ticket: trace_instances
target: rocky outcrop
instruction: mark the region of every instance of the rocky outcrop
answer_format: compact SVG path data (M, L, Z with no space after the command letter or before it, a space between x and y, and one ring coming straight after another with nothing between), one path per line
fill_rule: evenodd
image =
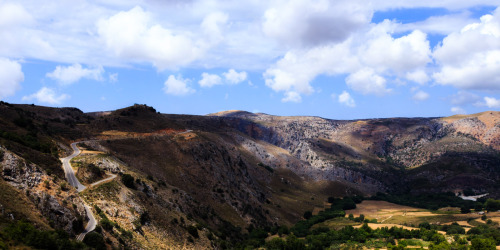
M0 148L3 153L1 176L6 182L27 195L29 199L54 228L60 228L73 235L83 229L83 218L86 218L86 213L82 202L73 189L66 192L61 192L61 187L65 188L69 188L66 183L61 185L62 181L55 182L54 178L46 174L42 169L7 150Z
M474 115L443 118L397 118L343 121L332 120L315 117L283 117L237 111L213 114L220 119L224 118L227 125L257 140L240 140L242 145L267 164L273 166L281 166L285 165L299 175L310 177L315 180L346 181L366 190L382 191L395 186L399 187L409 179L418 178L414 176L405 176L404 171L430 165L447 165L449 161L453 161L451 157L463 158L471 154L477 154L480 163L469 162L470 167L477 168L479 174L491 168L497 151L500 147L500 112L486 112ZM258 146L260 140L280 148L299 161L284 163L277 159L276 150L269 150L269 147ZM436 183L443 182L444 178L439 179L441 173L437 171L425 171L428 178ZM448 180L459 173L460 169L451 169ZM478 177L474 178L487 178L488 176Z

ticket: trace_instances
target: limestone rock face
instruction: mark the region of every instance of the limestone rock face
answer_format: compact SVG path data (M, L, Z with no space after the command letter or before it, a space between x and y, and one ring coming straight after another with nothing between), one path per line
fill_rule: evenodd
M289 161L285 165L298 174L311 177L315 180L343 181L354 184L362 190L381 191L403 187L411 189L414 181L419 178L424 178L430 183L445 183L459 186L468 182L461 172L465 166L470 172L471 183L492 183L499 177L498 170L493 171L500 147L500 112L487 112L466 116L455 116L443 118L395 118L342 121L311 117L282 117L263 114L255 114L239 111L212 114L212 117L220 116L225 118L227 125L233 127L254 139L279 147L299 161ZM276 155L252 140L242 140L242 145L265 162L276 165ZM427 166L434 166L431 171Z
M83 218L86 218L86 213L81 199L76 195L75 190L70 190L66 192L61 192L58 184L54 183L54 178L48 175L40 168L32 163L28 163L22 158L5 149L0 148L3 153L1 176L6 182L27 195L29 199L41 213L51 224L55 228L60 228L72 235L79 233L83 228ZM59 179L58 183L63 183Z

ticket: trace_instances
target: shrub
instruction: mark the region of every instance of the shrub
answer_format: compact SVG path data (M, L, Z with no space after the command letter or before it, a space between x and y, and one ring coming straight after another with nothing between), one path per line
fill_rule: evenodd
M500 200L488 199L485 204L485 207L488 212L496 211L500 210Z
M489 239L487 239L476 238L471 241L471 250L494 250L496 249L496 245L494 240L487 238Z
M196 227L192 225L188 226L187 229L188 233L192 235L193 237L198 238L199 238L199 236L198 231Z
M87 234L84 239L83 242L89 246L97 250L104 249L102 250L106 249L106 247L104 239L102 235L96 232L91 232Z
M124 185L129 188L134 189L135 189L134 177L133 177L129 174L124 174L121 176L121 180Z
M306 211L303 216L306 220L311 218L312 216L312 212L310 211Z
M107 231L111 231L112 230L114 225L113 224L108 218L103 218L102 220L101 218L100 224L103 229Z

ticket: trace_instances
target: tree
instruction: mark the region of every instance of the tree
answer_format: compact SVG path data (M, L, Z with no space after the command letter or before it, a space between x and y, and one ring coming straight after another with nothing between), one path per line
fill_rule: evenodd
M310 211L306 211L303 216L306 220L311 218L312 216L312 212Z
M476 238L471 241L471 250L494 250L496 249L496 245L494 240L487 238L489 239L487 239Z
M461 209L461 213L464 214L470 213L470 208L466 206L462 206Z
M129 188L134 189L135 189L134 177L133 177L129 174L124 174L121 176L121 180L124 185Z
M106 249L106 247L104 239L102 235L98 233L94 232L89 232L85 237L83 241L85 244L97 250Z
M496 211L500 210L500 200L488 199L485 204L485 207L488 212Z
M198 231L196 227L192 225L189 225L187 229L188 233L190 233L193 237L198 238L199 238L199 236Z
M273 239L267 242L266 243L265 245L266 249L273 250L278 250L285 249L286 245L285 241L280 238L273 238Z

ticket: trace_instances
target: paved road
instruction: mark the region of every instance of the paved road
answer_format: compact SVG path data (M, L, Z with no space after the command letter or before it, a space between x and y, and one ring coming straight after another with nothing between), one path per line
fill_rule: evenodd
M187 129L186 131L178 133L179 134L184 134L192 132L194 130Z
M111 180L117 177L118 176L114 174L110 174L111 176L105 179L95 182L91 184L90 183L90 187L94 187L95 186Z
M67 157L61 159L66 178L70 184L76 188L79 193L87 188L79 182L75 175L70 163L71 159L79 155L81 151L80 151L78 147L76 146L77 142L71 144L72 149L74 150L73 154ZM96 226L96 221L90 208L85 202L84 205L88 219L89 220L86 227L82 233L76 239L82 241L86 234L94 230Z
M62 161L66 179L67 179L70 184L76 188L78 192L81 192L87 188L87 187L81 184L76 177L73 169L71 166L70 161L81 153L80 149L76 146L78 142L75 142L70 145L74 151L70 156L59 159ZM86 227L82 233L77 236L77 240L81 241L84 239L85 235L94 230L96 226L96 221L91 209L88 205L84 203L85 208L89 221ZM117 176L111 173L111 176L107 178L94 183L90 184L90 187L92 187L116 178ZM185 131L178 134L183 134L188 133L193 131L189 129Z
M83 232L79 235L77 236L77 240L82 241L86 235L87 234L95 229L97 223L90 208L87 204L84 203L85 210L87 214L89 221L86 227Z
M76 177L74 172L71 166L70 161L75 157L80 154L81 151L79 149L76 145L77 144L76 142L71 144L72 149L74 150L73 154L67 157L61 159L62 163L63 163L63 167L65 174L66 179L68 180L69 184L77 188L77 191L80 192L86 189L86 187L80 183Z

